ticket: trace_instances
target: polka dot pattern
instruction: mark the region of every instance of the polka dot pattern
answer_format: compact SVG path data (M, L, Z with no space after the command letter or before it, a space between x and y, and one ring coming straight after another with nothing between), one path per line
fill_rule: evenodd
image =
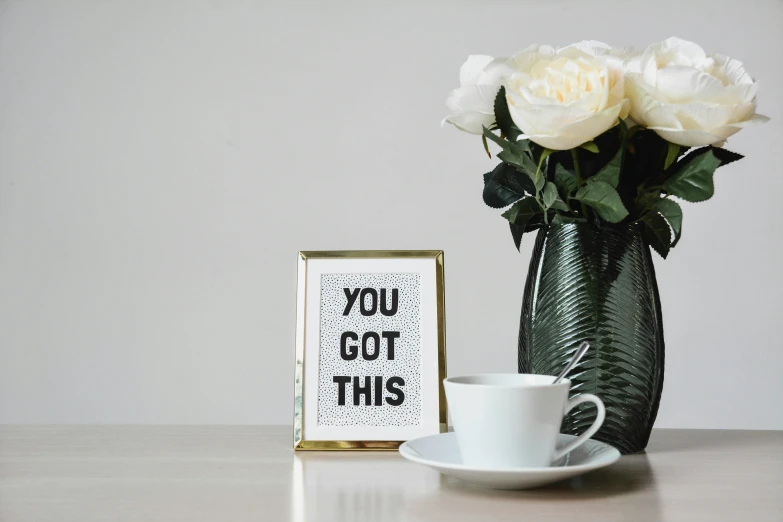
M318 398L318 425L329 426L419 426L421 413L420 380L421 341L420 334L420 275L416 273L344 274L321 274L319 383ZM338 384L332 381L334 376L358 376L363 386L366 376L370 376L370 402L375 402L375 376L383 376L381 398L395 397L386 390L387 379L396 376L403 378L405 384L399 388L404 392L404 400L400 406L388 405L384 399L381 405L366 405L362 395L359 407L353 404L353 381L345 386L345 405L338 405ZM381 337L379 356L374 360L365 360L362 356L361 338L365 332L375 332L380 336L383 331L397 331L401 334L394 342L394 360L388 360L387 340ZM372 288L378 292L378 303L375 315L365 316L360 312L360 297L356 300L347 316L342 315L348 301L344 287L352 292L357 289ZM344 360L340 354L341 335L347 331L356 332L359 341L350 341L349 345L358 345L359 356L353 360ZM395 315L387 316L381 313L380 290L386 288L386 310L392 309L392 288L398 288L398 305ZM364 295L365 311L372 308L372 299L370 295ZM378 349L370 339L367 352L372 355Z

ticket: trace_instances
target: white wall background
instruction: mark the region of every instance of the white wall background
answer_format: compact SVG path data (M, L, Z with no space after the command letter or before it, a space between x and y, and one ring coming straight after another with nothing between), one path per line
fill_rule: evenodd
M515 371L518 315L531 242L517 255L503 220L481 202L482 174L492 167L478 139L440 126L447 91L456 86L458 68L468 53L507 54L535 42L562 45L586 38L639 47L675 34L741 59L761 83L760 111L774 120L739 133L727 146L748 157L717 172L715 199L705 204L685 204L684 239L666 262L657 262L665 319L668 368L658 427L783 429L783 333L783 120L782 97L783 5L778 1L620 1L390 2L383 4L341 1L307 4L237 1L6 1L0 2L0 423L289 423L292 415L292 375L297 251L301 249L444 249L446 254L449 373Z

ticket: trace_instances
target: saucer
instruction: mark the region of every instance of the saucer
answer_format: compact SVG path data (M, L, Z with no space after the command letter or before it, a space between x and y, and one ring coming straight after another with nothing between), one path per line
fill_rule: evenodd
M472 467L463 464L457 444L456 433L450 432L416 439L406 442L399 447L400 454L406 459L432 468L445 475L451 476L482 487L494 489L525 489L538 487L583 474L612 464L620 458L620 452L607 444L593 440L588 440L548 468L521 468L499 469ZM559 434L556 446L560 447L577 438L569 435Z

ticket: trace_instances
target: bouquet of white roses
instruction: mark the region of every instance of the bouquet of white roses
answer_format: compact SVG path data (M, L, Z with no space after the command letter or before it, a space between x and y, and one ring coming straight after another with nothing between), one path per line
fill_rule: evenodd
M743 157L722 148L726 139L750 123L768 120L755 112L757 84L747 73L741 62L720 54L708 55L698 45L672 37L637 53L590 40L559 49L548 46L532 46L508 59L471 55L460 70L460 87L452 92L446 102L452 114L444 120L464 131L482 136L485 149L489 155L488 139L500 146L500 164L484 176L484 200L491 208L509 208L502 214L510 223L517 249L524 233L548 224L583 222L597 225L638 223L647 242L664 258L681 237L682 209L672 196L688 202L706 201L714 194L713 173L719 167Z

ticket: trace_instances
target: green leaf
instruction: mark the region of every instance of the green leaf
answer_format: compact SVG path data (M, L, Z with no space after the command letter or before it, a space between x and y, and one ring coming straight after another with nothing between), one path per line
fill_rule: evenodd
M569 171L559 163L555 166L555 184L563 196L567 198L577 187L577 182L575 174Z
M484 175L485 179L485 184L483 192L483 200L487 206L498 209L503 208L515 202L524 197L524 193L517 192L491 179L492 172Z
M544 207L546 209L550 208L555 201L559 199L559 198L556 186L552 182L547 182L543 190L542 195Z
M680 147L679 145L669 142L667 142L668 146L667 154L664 165L664 170L668 169L677 159L679 155Z
M567 205L560 199L556 185L551 182L547 182L542 192L542 196L545 210L552 208L554 209L568 211L569 209Z
M494 112L497 126L505 137L511 141L516 141L521 132L514 123L508 108L505 92L505 88L501 86L494 100Z
M617 223L621 221L628 215L628 211L624 206L618 193L612 186L605 182L597 181L586 185L579 189L573 199L580 201L593 208L602 219L610 223Z
M513 223L509 223L510 228L513 240L516 247L519 252L521 245L522 234L523 235L525 231L525 226L520 226Z
M537 190L541 190L546 182L546 174L540 171L543 163L548 156L554 152L552 149L544 148L541 152L535 173L532 179L535 185Z
M501 215L504 217L511 223L522 226L527 224L533 217L539 214L542 214L542 210L538 202L532 197L526 197L516 203Z
M482 141L484 148L485 151L490 159L491 159L492 156L489 149L487 140L486 136L482 134Z
M538 166L539 171L543 163L555 150L547 148L543 148L539 157Z
M626 124L621 121L618 126L619 128L619 145L615 154L609 162L605 165L594 175L587 180L588 183L595 182L603 182L608 183L611 187L616 189L618 187L627 144L627 137L628 133Z
M522 234L534 231L540 228L544 225L542 214L537 214L530 219L523 225L518 225L513 223L509 223L512 236L515 246L519 252L520 249Z
M492 208L503 208L519 200L527 193L531 194L535 192L535 188L528 176L516 170L513 166L506 163L499 163L492 171L484 175L484 184L483 199L486 204Z
M500 137L494 133L490 128L484 127L483 130L483 136L489 139L498 145L504 150L505 150L508 145L508 141Z
M681 235L682 215L682 209L678 203L669 199L658 199L653 206L653 211L661 214L668 222L674 234L674 239L671 245L672 249L676 245L679 240Z
M711 147L712 153L721 161L720 166L724 166L725 165L744 158L744 156L740 154L718 147Z
M504 137L497 136L491 129L484 127L483 136L497 144L504 151L511 150L516 153L529 153L530 149L527 140L523 140L519 141L515 140L511 141ZM528 156L531 165L535 165L532 159Z
M586 183L603 182L609 184L612 188L616 188L619 184L623 153L623 148L621 147L612 159L593 176L588 179Z
M585 218L562 215L556 215L553 219L552 223L555 224L583 223L587 222Z
M536 176L537 166L528 153L529 147L526 142L510 141L500 138L485 127L483 135L500 146L502 150L498 155L499 159L516 167L529 176L534 183L536 191L540 191L544 186L545 180L543 175Z
M588 141L590 142L583 143L580 147L590 152L595 153L599 153L599 149L597 145L594 141Z
M665 259L669 253L671 242L671 231L667 222L661 215L655 212L650 212L643 217L641 221L642 225L642 234L653 249L654 249Z
M530 149L526 141L510 141L494 134L491 130L484 128L483 135L498 145L502 150L498 157L502 160L514 165L531 175L535 173L536 164L529 154Z
M533 183L537 191L539 191L543 188L545 181L545 176L541 175L536 175L536 166L526 153L517 151L512 148L508 150L504 150L497 156L501 160L515 166L527 175Z
M690 202L698 202L708 200L714 193L714 185L713 176L715 169L722 163L710 149L699 155L689 154L678 165L678 169L663 183L663 187L668 193Z

